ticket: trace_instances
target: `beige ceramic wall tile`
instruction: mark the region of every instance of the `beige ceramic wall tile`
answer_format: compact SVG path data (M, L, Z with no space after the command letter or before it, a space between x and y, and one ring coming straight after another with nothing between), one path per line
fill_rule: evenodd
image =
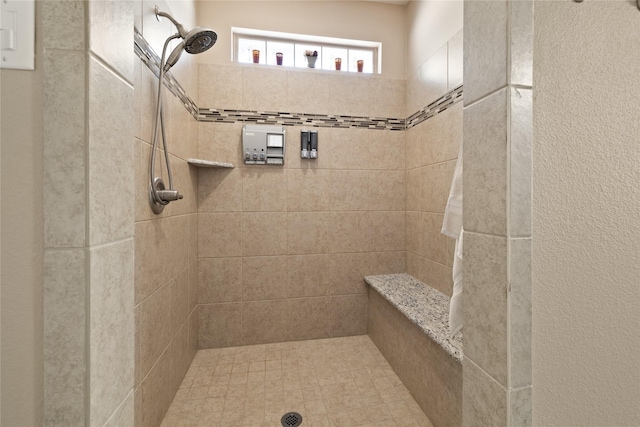
M406 132L406 166L407 170L411 170L420 166L421 166L421 154L423 143L425 126L429 122L424 122L419 125L409 128Z
M423 204L421 200L422 192L421 194L422 189L421 180L422 170L419 168L407 170L406 177L406 211L420 211Z
M131 45L133 38L133 1L105 1L93 0L88 2L88 9L89 47L91 51L116 70L123 78L133 83L133 57L130 53Z
M463 30L461 30L449 40L448 45L448 90L450 91L463 84L463 75L464 71L463 58L464 57L463 42L464 37Z
M390 252L370 252L370 273L366 273L375 275L380 274L393 274L407 272L406 265L406 255L405 251L394 251Z
M405 213L401 211L379 211L370 213L371 245L371 250L376 251L388 251L405 250Z
M139 418L141 425L145 427L157 426L161 424L164 413L170 404L175 391L171 389L170 382L170 376L165 374L171 371L172 366L169 352L165 352L154 366L152 370L149 374L143 381L138 391L139 396L137 399L139 402L138 406Z
M532 318L531 285L532 281L531 250L531 239L509 239L509 262L510 266L509 275L510 288L509 297L509 321L510 325L509 340L509 356L510 360L509 385L510 389L532 385L532 356L531 352Z
M365 252L370 250L371 244L370 213L366 212L336 212L331 215L331 222L328 224L329 228L329 249L331 253L348 252Z
M330 294L330 287L333 282L333 269L332 258L326 254L314 254L310 255L289 255L287 262L287 269L288 279L286 291L286 298L318 296Z
M134 393L132 389L130 392L114 413L105 424L105 427L113 427L130 426L134 426L135 412L134 397Z
M242 210L242 169L218 169L200 168L198 174L198 212L229 212Z
M287 317L286 308L288 304L288 300L284 299L275 300L242 302L242 309L243 316L242 323L242 344L247 345L288 341L289 335L287 328Z
M135 200L135 221L150 220L154 215L149 204L149 188L150 184L149 171L149 165L151 148L150 145L140 140L136 139L134 143L135 157L135 190L134 194Z
M243 169L242 178L242 207L244 212L256 211L286 211L287 207L286 176L287 172L283 168L279 167L265 168L261 167L251 168L248 167Z
M420 85L422 86L423 102L423 107L430 104L447 93L447 59L448 61L447 45L444 45L421 66L420 71Z
M189 229L188 216L179 216L135 223L135 299L138 303L151 294L168 280L184 269L188 265Z
M405 226L406 230L406 249L407 251L417 255L424 256L423 246L424 240L423 236L424 234L423 228L425 223L422 221L423 213L411 211L406 211L406 222Z
M404 211L406 199L405 192L405 179L406 173L403 171L373 171L370 173L371 181L370 189L371 195L371 201L368 208L371 210Z
M466 356L463 363L464 374L463 391L463 425L477 425L508 426L507 413L507 391L490 377L485 374L480 368Z
M444 111L429 119L425 122L426 126L424 133L424 140L421 146L421 154L420 152L421 165L429 165L450 160L456 159L459 153L459 149L462 142L463 118L463 102L458 103Z
M444 213L445 207L447 202L456 161L453 160L421 168L421 192L422 196L419 202L419 209L425 212Z
M448 265L450 262L449 257L447 237L441 233L442 226L444 218L444 214L421 213L422 231L422 240L423 256L429 259L444 265Z
M368 171L348 170L337 170L329 172L329 184L328 189L330 209L339 211L343 210L350 211L365 210L369 208L370 204L370 175Z
M200 257L219 257L240 256L242 252L242 216L234 213L218 213L216 214L198 214L198 253Z
M465 93L464 101L465 105L469 105L484 96L506 85L507 81L507 9L507 1L501 0L489 2L468 2L464 4L464 71Z
M89 191L89 242L93 245L124 239L133 235L134 210L133 206L134 184L134 161L133 124L131 113L133 106L133 88L125 83L117 76L94 59L90 59L89 68L89 141L88 145ZM122 8L127 9L126 3Z
M199 64L198 105L201 108L232 109L242 109L242 91L243 87L242 82L242 68L237 66L222 65L216 64Z
M283 255L287 253L287 214L282 212L258 212L254 213L242 213L242 256L248 256L271 255Z
M286 173L287 177L286 190L287 201L286 202L288 212L315 211L326 211L330 209L329 184L331 175L330 171L319 169L289 169Z
M192 360L196 353L199 348L199 319L198 308L196 307L189 317L188 322L189 356Z
M323 151L318 155L329 156L329 168L336 169L359 169L368 168L370 155L369 156L370 131L362 129L322 129L322 135L329 134L330 136L327 142L323 144Z
M139 329L139 339L138 343L140 350L140 356L137 370L139 370L139 378L146 376L149 371L161 355L172 338L171 327L170 322L172 287L175 280L170 280L156 292L144 300L139 304L137 312L139 317L137 321Z
M514 426L519 426L530 427L532 424L532 387L529 387L521 389L509 391L509 415L510 413L509 425Z
M331 81L330 92L331 96L330 103L330 110L332 114L343 115L362 116L369 117L370 93L370 79L364 76L342 75L331 75Z
M466 192L464 207L464 229L468 230L500 235L505 235L507 208L506 204L507 186L507 90L501 90L480 102L466 109L464 116L465 151L463 172Z
M464 258L465 296L465 357L469 357L485 371L503 385L507 386L507 344L508 340L507 321L507 289L508 285L507 270L507 238L465 232L464 245Z
M288 254L294 255L299 254L328 253L332 243L331 222L333 218L332 213L326 212L317 212L297 213L287 213L287 234Z
M140 69L140 79L139 84L135 84L135 112L139 125L136 132L136 136L148 143L152 143L152 139L155 119L158 84L158 80L148 67L140 61L135 61L138 65Z
M233 258L201 258L198 262L198 285L197 300L199 304L230 302L240 301L242 296L242 258L237 257Z
M422 88L420 84L420 69L418 68L409 75L406 81L406 100L405 102L406 108L405 112L407 117L410 116L425 106L423 99L420 95Z
M283 298L287 295L288 273L287 269L288 263L288 256L264 256L260 257L242 257L242 297L243 301L251 301L269 299Z
M45 55L44 92L43 118L44 134L44 179L47 184L47 189L44 193L44 244L47 247L82 247L85 243L85 217L86 213L85 192L85 151L84 80L85 58L82 52L56 51ZM65 13L69 8L72 13L78 5L74 2L66 6L55 6L49 2L45 2L42 9L53 18ZM82 12L82 2L78 6Z
M381 170L379 169L405 171L405 131L389 131L371 130L369 138L370 140L368 158L369 160L367 168Z
M133 262L134 258L133 239L127 240L90 250L90 280L91 284L90 307L90 372L90 418L92 424L104 424L110 416L133 388L134 368L134 338L135 332L134 307L132 303L134 299L134 269ZM113 372L122 373L115 378Z
M165 207L166 215L183 215L197 211L197 194L198 190L197 181L197 176L198 172L197 168L192 167L184 160L170 155L170 159L173 179L173 188L178 190L183 195L183 199L171 203ZM166 185L168 185L168 176L164 180Z
M182 326L188 317L189 313L189 270L187 267L179 274L171 285L171 302L170 323L171 337L173 338L177 332Z
M420 277L420 261L422 258L418 255L410 252L406 252L406 272L410 275L419 279Z
M421 261L419 273L420 280L448 296L452 295L453 288L452 269L451 267L444 265L426 258L421 258Z
M242 303L226 303L222 304L218 304L198 305L199 329L199 348L210 348L236 346L241 344L241 330L243 321L241 307Z
M332 299L328 297L322 297L318 298L299 298L286 300L286 309L287 315L285 321L288 339L292 340L315 339L331 337L331 320L330 315Z
M510 71L510 84L515 85L532 86L533 58L533 14L534 8L533 1L528 1L516 1L510 2L510 12L509 19L510 31L509 35L510 43L509 49L511 70Z
M86 322L85 303L86 299L85 254L83 249L61 251L47 250L44 256L44 355L44 418L47 423L62 425L75 425L84 424L85 416L84 406L85 380L85 372L81 367L85 366L86 330Z
M185 375L187 372L191 361L188 358L188 331L185 324L182 326L171 342L167 349L172 370L166 373L168 376L168 384L174 395L179 388Z
M171 127L168 131L168 139L167 144L170 153L184 160L191 158L197 157L198 147L197 134L191 134L192 127L190 123L196 121L191 113L185 107L182 101L172 94L168 94L170 102L166 102L163 107L165 108L169 107L164 114L170 114L171 118Z
M206 160L225 162L230 163L238 167L243 167L242 148L242 123L229 124L225 123L220 124L205 122L198 123L199 131L199 158Z
M330 329L330 336L349 336L366 334L367 328L367 315L368 299L366 294L357 295L337 296L331 298L330 307L331 318Z
M134 137L138 139L142 139L142 104L143 100L140 94L142 87L142 72L143 68L147 69L146 65L140 60L134 58L133 65L133 86L135 91L134 94L134 107L133 111L134 119Z
M63 2L53 1L46 1L42 3L42 21L44 32L48 36L43 38L42 44L45 49L73 50L84 50L85 46L85 2L79 1L67 1Z
M532 105L532 91L530 90L512 88L510 98L510 198L509 202L510 216L510 236L531 236L532 197L532 160L533 156Z
M371 88L370 101L370 107L369 115L373 117L388 117L404 119L406 117L405 110L405 80L395 80L379 78L375 78L370 81Z
M287 88L287 72L282 70L248 67L242 67L242 109L264 111L287 111L287 104L286 100Z
M188 261L190 264L198 262L198 222L197 213L193 212L187 216L188 226Z
M327 274L329 279L327 286L329 295L337 295L362 294L366 292L366 285L363 279L365 275L371 274L371 256L367 253L342 253L338 254L332 254L329 259Z
M199 280L198 261L190 264L188 268L189 279L188 300L188 311L190 315L195 309L198 302L199 294Z
M328 89L331 83L331 75L325 74L296 71L287 71L288 84L287 89L287 111L295 113L318 114L327 114L332 113L330 108L331 102L331 93Z

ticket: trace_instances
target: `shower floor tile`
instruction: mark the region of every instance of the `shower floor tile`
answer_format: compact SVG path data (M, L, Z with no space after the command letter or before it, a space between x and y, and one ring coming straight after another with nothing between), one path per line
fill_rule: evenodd
M162 423L162 427L238 426L249 427L281 427L280 419L286 412L299 412L303 418L302 427L353 427L357 426L384 427L434 427L368 336L360 336L215 349L199 350Z

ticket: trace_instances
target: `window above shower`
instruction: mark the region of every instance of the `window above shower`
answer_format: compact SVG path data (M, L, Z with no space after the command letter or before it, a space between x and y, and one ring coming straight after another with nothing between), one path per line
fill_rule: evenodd
M265 65L279 65L298 68L309 68L308 61L305 53L318 52L314 68L324 70L338 70L342 72L359 72L358 65L360 61L362 73L381 74L381 67L382 43L378 42L296 34L232 27L234 43L232 53L232 61L240 63L255 63ZM276 54L282 54L280 60L280 65Z

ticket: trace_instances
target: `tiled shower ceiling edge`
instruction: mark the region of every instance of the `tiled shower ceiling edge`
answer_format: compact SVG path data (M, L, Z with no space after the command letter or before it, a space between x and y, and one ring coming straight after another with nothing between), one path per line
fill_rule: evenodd
M415 126L432 117L442 112L463 99L463 85L458 86L435 101L404 119L340 115L328 115L245 110L202 108L198 108L194 102L187 94L171 72L166 72L164 85L171 93L178 98L197 121L225 123L247 122L251 123L290 126L300 126L342 128L363 128L367 129L403 131ZM159 70L160 58L136 28L134 34L134 50L136 54L155 76L159 78Z

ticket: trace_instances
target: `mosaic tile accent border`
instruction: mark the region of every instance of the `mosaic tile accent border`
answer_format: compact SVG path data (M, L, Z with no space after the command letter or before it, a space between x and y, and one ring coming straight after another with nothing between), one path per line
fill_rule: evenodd
M137 28L134 28L134 50L136 54L155 76L159 79L160 62L160 58L153 49L139 32ZM198 119L198 108L192 99L188 95L169 70L165 75L164 85L170 92L180 100L188 111L193 115L196 120Z
M443 96L422 109L414 113L405 120L405 129L409 129L438 114L444 111L451 106L463 100L463 85L460 85Z
M319 115L299 113L265 112L261 111L239 110L211 109L201 108L198 121L227 123L246 122L260 124L289 126L302 125L314 127L349 128L361 128L383 130L392 130L401 131L405 130L405 119L387 118L376 118L353 116L327 115Z
M164 86L182 102L185 107L194 117L198 121L224 123L248 122L257 124L291 126L301 125L313 127L346 128L359 128L381 130L403 131L415 126L445 110L463 99L463 84L457 87L440 98L405 119L334 115L276 112L245 110L199 108L187 94L179 83L169 71L165 76ZM159 70L160 58L138 30L134 28L134 52L153 73L159 78Z

